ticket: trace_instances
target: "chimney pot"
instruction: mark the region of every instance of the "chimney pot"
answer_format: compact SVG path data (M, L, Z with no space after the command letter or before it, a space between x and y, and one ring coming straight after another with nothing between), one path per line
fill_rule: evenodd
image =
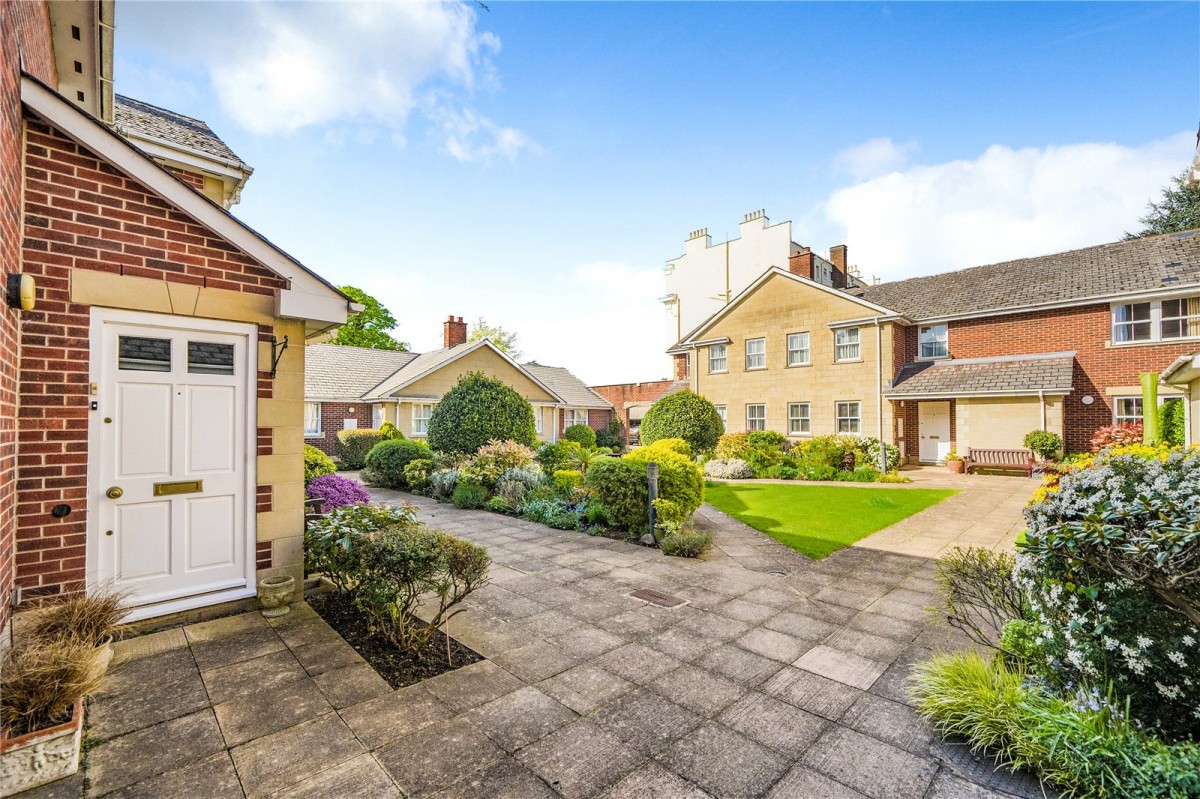
M456 317L450 314L447 321L443 323L444 329L444 347L448 349L458 345L466 343L467 337L467 325L463 322L462 317Z

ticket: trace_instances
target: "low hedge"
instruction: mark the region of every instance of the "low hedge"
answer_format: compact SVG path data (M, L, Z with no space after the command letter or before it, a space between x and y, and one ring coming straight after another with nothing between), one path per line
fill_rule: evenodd
M342 469L347 470L357 470L363 468L366 462L366 457L373 447L385 439L381 431L372 429L353 429L339 431L335 438L335 454Z
M649 524L648 507L647 464L653 461L659 465L659 497L676 505L685 518L690 517L703 501L703 476L698 466L687 458L665 449L642 447L620 458L603 458L591 467L586 476L586 485L594 491L598 500L603 505L612 524L631 531L640 531Z

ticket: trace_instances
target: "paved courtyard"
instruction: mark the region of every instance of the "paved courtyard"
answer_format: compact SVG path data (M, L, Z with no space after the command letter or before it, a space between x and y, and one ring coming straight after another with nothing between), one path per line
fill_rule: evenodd
M251 613L169 630L122 642L106 692L92 701L86 770L81 776L25 795L31 799L50 797L387 797L681 799L702 797L983 799L1008 796L1041 797L1035 782L976 761L963 747L940 743L912 711L903 686L908 668L935 648L964 645L926 620L934 589L932 560L856 545L815 563L766 538L739 545L747 529L706 510L701 523L712 526L722 550L706 562L667 558L654 550L485 513L461 511L417 497L423 518L442 529L487 546L494 561L490 585L473 596L450 632L488 659L395 692L305 604L277 621ZM636 588L653 588L688 600L685 606L666 610L628 596ZM378 491L380 500L409 500L407 495Z

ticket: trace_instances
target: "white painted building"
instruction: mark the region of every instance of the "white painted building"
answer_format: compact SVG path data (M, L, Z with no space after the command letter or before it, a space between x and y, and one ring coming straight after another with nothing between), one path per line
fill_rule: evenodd
M693 230L686 241L684 254L666 262L666 295L662 298L666 311L666 335L669 345L674 344L709 317L715 313L773 266L788 270L792 257L804 256L813 280L833 286L835 272L846 272L845 247L833 248L830 260L814 254L792 240L790 220L771 225L763 209L745 214L736 238L714 245L706 229ZM855 282L857 278L849 275L846 281Z

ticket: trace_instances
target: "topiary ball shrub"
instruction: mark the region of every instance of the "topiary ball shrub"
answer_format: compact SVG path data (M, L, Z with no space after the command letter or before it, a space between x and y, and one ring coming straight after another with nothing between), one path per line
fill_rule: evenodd
M483 508L488 499L488 492L485 487L477 483L459 481L452 494L452 502L456 508L473 510Z
M698 394L685 390L666 396L653 404L641 422L640 437L642 444L652 444L659 439L680 438L686 441L694 452L701 453L711 451L725 430L714 404Z
M306 485L316 478L321 476L335 473L337 469L335 462L324 452L312 445L304 445L304 477Z
M327 513L337 508L349 505L357 505L366 504L370 498L368 493L361 483L355 480L334 474L327 474L316 478L306 487L306 496L311 499L320 499L322 511Z
M405 438L403 434L391 421L386 421L377 429L383 440L401 440Z
M1033 430L1025 435L1023 441L1024 446L1043 460L1053 460L1063 448L1063 439L1058 434L1044 430Z
M461 377L454 387L448 391L434 409L428 425L428 442L430 447L441 452L473 454L490 441L512 441L532 447L537 439L532 405L512 388L501 381L478 372L471 372Z
M374 446L385 439L379 430L367 429L340 430L335 436L335 454L342 470L357 470L364 467L366 456Z
M563 439L577 443L588 449L593 448L597 446L597 433L589 426L585 424L575 424L566 428L563 433Z
M432 459L432 453L428 445L420 441L406 439L381 441L372 448L365 458L365 466L371 482L383 487L396 489L410 487L404 470L412 461Z

